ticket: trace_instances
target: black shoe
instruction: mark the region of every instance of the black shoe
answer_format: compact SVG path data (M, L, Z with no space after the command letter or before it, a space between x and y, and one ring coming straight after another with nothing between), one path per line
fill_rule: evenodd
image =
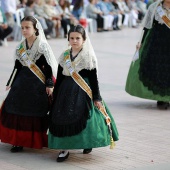
M62 153L63 155L65 151L61 151L58 156L57 160L55 161L60 162L62 162L66 160L69 156L69 151L64 157L60 157Z
M83 154L87 154L91 152L92 152L92 148L90 149L85 149L83 150Z
M10 151L14 153L19 152L20 152L24 149L23 148L22 146L12 146L11 150Z
M132 26L132 28L138 28L138 26Z
M161 109L168 109L169 105L169 102L157 101L157 107Z
M120 30L116 27L113 27L113 30L117 30L115 31Z

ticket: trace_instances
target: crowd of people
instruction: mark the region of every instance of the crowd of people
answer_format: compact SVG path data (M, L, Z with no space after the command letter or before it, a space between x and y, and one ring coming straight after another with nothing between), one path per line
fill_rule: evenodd
M78 23L88 28L88 19L92 19L93 23L93 27L95 27L95 31L100 32L105 31L120 30L125 27L129 27L136 28L143 18L146 12L147 7L147 3L142 0L88 0L34 0L9 0L3 1L1 0L0 13L0 45L3 45L4 39L8 36L9 41L14 39L14 35L15 29L11 29L15 28L16 18L16 10L22 8L24 12L24 16L33 16L37 18L41 24L47 39L57 37L62 37L66 39L69 27Z

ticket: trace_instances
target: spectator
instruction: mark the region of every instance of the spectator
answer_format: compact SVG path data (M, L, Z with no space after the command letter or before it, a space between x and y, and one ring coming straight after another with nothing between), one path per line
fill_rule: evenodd
M3 14L1 7L0 9L0 46L5 45L4 43L4 39L12 32L12 27L8 26L8 23L7 25L6 19L4 13Z
M103 12L104 22L104 30L113 30L113 22L114 18L112 14L112 12L111 14L107 7L105 3L106 2L100 1L96 4L99 9Z
M139 20L142 20L145 15L147 10L147 6L145 2L143 1L145 0L138 0L137 3L136 3L139 10Z
M102 16L103 14L104 13L100 11L96 6L97 1L95 0L89 0L90 3L87 5L86 9L87 17L90 18L95 19L97 22L97 31L99 32L103 31L103 28L104 20Z
M36 16L40 17L45 19L46 24L48 28L46 32L47 36L46 34L46 38L50 38L51 37L50 34L52 33L54 25L53 22L47 14L45 13L44 8L45 3L44 0L35 0L34 11Z
M21 8L25 8L26 6L27 0L20 0L20 4L17 5L17 9Z
M120 28L118 26L119 19L121 23L122 21L122 16L118 14L117 10L115 8L111 2L111 0L102 0L104 1L107 8L110 12L110 14L112 14L114 18L113 23L113 29L116 30L120 30Z
M5 14L8 25L13 26L14 24L14 15L16 11L17 3L16 5L16 0L1 0L2 10Z
M129 14L125 14L124 11L122 11L119 7L118 2L117 4L117 0L111 0L112 5L114 6L115 10L117 10L118 14L118 16L121 15L122 16L121 19L122 17L121 24L119 19L118 26L119 26L123 25L125 18L129 16L125 16Z
M59 0L59 4L61 8L63 11L63 18L68 19L66 20L71 20L67 22L71 23L69 24L72 25L77 25L78 24L78 20L73 16L70 10L70 3L66 0Z
M47 3L44 5L44 10L46 14L53 22L54 26L56 30L56 37L59 37L60 35L59 28L60 30L61 24L61 15L59 14L58 13L54 5L55 4L54 0L48 0L44 1Z
M44 18L40 16L37 16L35 15L34 8L35 3L34 0L28 0L26 4L27 5L25 9L24 14L26 16L36 16L37 19L38 19L41 24L44 31L46 37L49 38L48 36L50 33L47 26L46 22Z
M69 21L64 17L64 12L61 7L57 1L54 1L55 11L56 9L57 14L61 17L60 22L61 20L61 25L64 31L64 38L67 38L67 30L68 32L67 27L69 25Z
M82 14L83 16L84 5L84 1L82 0L76 0L75 3L72 13L74 16L75 18L76 16L77 20L79 20L81 16Z

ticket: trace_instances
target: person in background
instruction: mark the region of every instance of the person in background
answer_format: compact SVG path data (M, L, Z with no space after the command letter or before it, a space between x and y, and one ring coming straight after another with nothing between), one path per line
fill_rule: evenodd
M2 11L4 12L6 19L7 23L10 27L14 28L15 20L15 14L17 7L17 5L16 0L0 0L1 8L2 6ZM14 37L14 31L15 31L13 28L13 32L8 36L7 40L9 41L13 41Z
M90 18L95 19L97 22L97 31L99 32L103 31L104 25L104 20L102 16L103 15L103 11L102 13L96 6L97 2L96 0L89 0L89 3L86 8L87 17Z
M0 46L5 45L6 45L4 41L5 38L9 35L10 35L10 34L12 31L13 30L12 27L10 27L7 23L6 18L0 6Z
M61 21L62 17L58 12L56 9L57 8L53 5L55 5L55 1L53 0L45 0L45 2L46 2L44 6L44 10L47 16L53 21L54 27L56 31L56 37L59 37L60 36L60 32L59 31L61 27Z
M80 18L83 14L84 10L83 12L84 8L84 1L82 0L76 0L74 6L72 13L74 17L78 20L80 20Z
M44 9L45 1L43 0L35 0L34 9L35 16L39 17L38 18L40 17L44 19L45 19L46 24L47 26L47 30L45 32L47 40L48 39L52 38L51 37L51 33L52 35L54 25L52 20L50 18L45 12Z
M2 6L2 10L5 14L8 25L13 27L14 23L15 23L14 20L14 15L16 11L17 5L16 0L0 0L0 2Z
M77 25L79 21L73 16L70 10L70 3L66 0L59 0L59 4L61 8L63 11L63 18L65 18L70 26L75 25Z
M159 1L161 0L155 2L150 5L143 21L144 27L142 33L142 41L137 43L136 49L139 51L139 55L133 59L129 71L126 83L126 92L133 96L157 101L157 107L161 109L166 109L169 107L170 97L170 78L169 74L170 62L170 50L169 46L170 42L170 28L169 24L170 12L170 0Z
M52 30L49 30L47 25L46 22L45 18L41 16L37 16L35 13L34 6L35 8L35 1L33 0L27 0L26 7L24 13L25 16L34 16L38 19L41 24L44 31L46 37L49 38L48 36L49 36L51 32L50 31Z
M20 0L20 2L17 6L17 9L21 8L25 8L26 6L27 0Z

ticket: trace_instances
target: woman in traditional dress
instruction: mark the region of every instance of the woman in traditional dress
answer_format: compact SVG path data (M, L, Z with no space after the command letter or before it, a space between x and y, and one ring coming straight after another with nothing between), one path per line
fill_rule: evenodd
M91 152L93 148L101 147L109 145L109 144L114 145L114 141L118 141L118 132L115 124L110 112L105 104L102 100L99 89L97 75L97 59L92 46L88 37L85 32L83 27L79 25L71 27L68 34L68 39L70 46L67 50L63 52L59 59L59 63L57 77L57 82L54 88L52 110L51 108L50 115L51 120L49 126L48 147L54 149L62 149L57 159L57 162L61 162L68 158L69 154L68 149L84 149L82 153L86 154ZM106 108L106 112L104 112Z
M15 64L14 69L9 80L7 84L7 90L10 89L10 90L0 110L0 138L1 142L12 144L11 152L18 152L23 150L23 147L26 147L40 149L43 147L47 147L47 138L46 131L48 127L48 120L49 102L48 98L52 95L54 83L53 78L56 74L57 64L56 60L50 47L45 38L43 30L40 23L33 16L29 16L22 19L21 23L22 33L24 37L16 49L15 56Z
M136 61L132 61L127 79L126 86L126 92L134 96L135 96L147 99L156 100L157 102L157 106L163 108L167 109L169 105L170 97L170 77L169 73L170 69L170 50L169 46L170 42L170 0L165 0L163 1L158 1L150 5L147 13L144 19L144 32L142 42L137 44L137 49L139 49L139 57Z

